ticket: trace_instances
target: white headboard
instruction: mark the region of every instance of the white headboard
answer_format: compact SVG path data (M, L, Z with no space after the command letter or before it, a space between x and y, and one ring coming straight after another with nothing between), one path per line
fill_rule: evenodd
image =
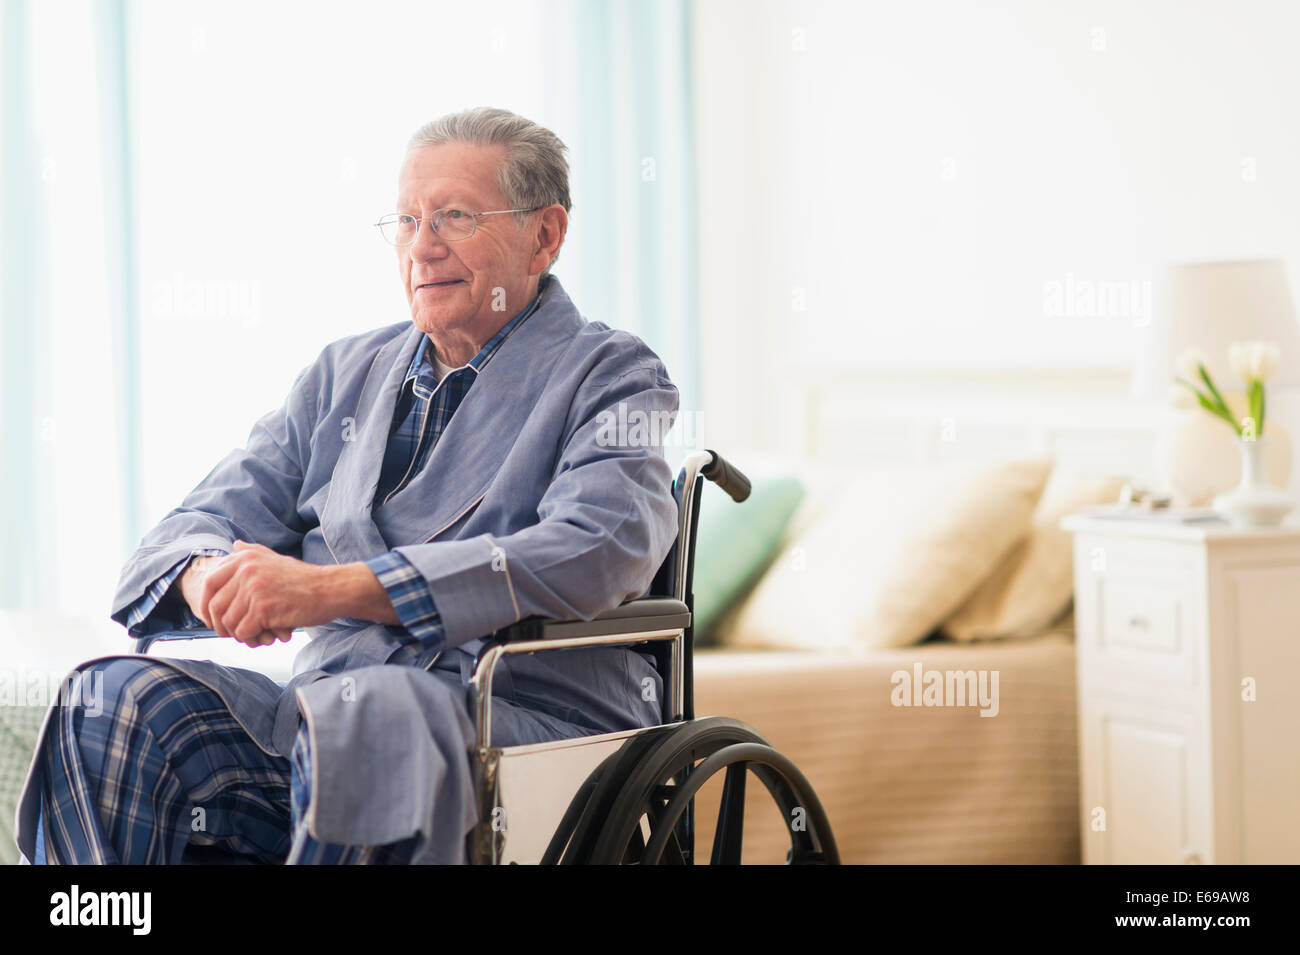
M1145 484L1155 484L1153 450L1165 409L1157 404L1140 403L1128 397L1129 375L1126 370L1053 370L868 371L828 372L812 378L802 397L802 427L794 422L790 433L799 434L803 446L787 448L807 460L830 465L864 465L917 464L1051 454L1061 467L1082 474L1125 474Z

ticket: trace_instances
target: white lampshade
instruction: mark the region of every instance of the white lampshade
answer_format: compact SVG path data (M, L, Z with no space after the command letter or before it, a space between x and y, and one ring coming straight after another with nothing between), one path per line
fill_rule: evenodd
M1266 382L1270 393L1300 386L1300 328L1283 263L1279 259L1178 264L1167 270L1157 294L1153 318L1140 338L1132 379L1132 396L1141 399L1165 399L1175 378L1175 360L1188 346L1200 349L1208 357L1207 368L1216 384L1223 391L1238 391L1245 387L1231 372L1228 360L1229 345L1240 340L1261 340L1277 342L1282 356L1276 373Z

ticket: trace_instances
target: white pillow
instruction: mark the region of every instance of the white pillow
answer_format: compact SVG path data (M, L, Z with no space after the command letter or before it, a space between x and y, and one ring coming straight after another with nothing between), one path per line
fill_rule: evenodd
M960 605L1026 532L1052 465L1048 458L979 465L950 465L939 469L894 468L867 474L850 482L807 528L794 537L721 633L720 642L731 646L827 649L900 647L920 642Z
M1029 533L1011 549L1004 561L942 626L946 636L963 641L1036 636L1066 612L1073 597L1073 560L1071 535L1059 527L1062 518L1083 506L1117 502L1125 477L1081 477L1054 472L1038 504Z

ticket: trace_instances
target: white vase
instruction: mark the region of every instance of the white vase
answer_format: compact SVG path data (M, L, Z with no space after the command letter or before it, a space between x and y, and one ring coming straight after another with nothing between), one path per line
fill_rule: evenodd
M1237 488L1214 499L1213 509L1239 527L1263 527L1279 525L1295 504L1289 496L1269 483L1264 466L1268 443L1268 438L1261 437L1256 439L1239 439L1242 457L1242 470L1241 481Z

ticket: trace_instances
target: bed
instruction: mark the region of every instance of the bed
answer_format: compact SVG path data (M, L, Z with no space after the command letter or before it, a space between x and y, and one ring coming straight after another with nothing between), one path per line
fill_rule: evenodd
M931 638L912 646L862 650L844 637L837 613L817 613L809 599L769 602L766 609L782 615L791 649L760 649L730 645L696 649L696 714L732 716L751 724L805 773L823 801L845 863L1002 863L1077 864L1081 861L1076 693L1072 611L1015 639L963 641ZM794 394L781 393L788 426L773 430L786 444L726 452L739 465L760 472L792 467L817 497L854 476L893 467L926 468L1040 454L1075 476L1121 475L1141 485L1160 483L1152 452L1160 425L1159 408L1139 408L1129 401L1127 372L1098 370L840 373L828 368ZM998 672L1000 711L990 718L969 707L903 707L891 702L892 676L920 665L923 670ZM784 862L785 822L770 801L748 800L743 856L747 862ZM697 810L697 847L709 846L721 784L706 786ZM727 643L753 643L729 621L722 628ZM855 587L854 576L839 581L841 592ZM802 538L787 534L784 554Z
M1032 639L967 645L943 640L862 655L773 650L702 650L695 656L696 714L732 716L752 725L806 774L827 810L844 863L1076 863L1080 862L1077 747L1072 626L1067 623ZM892 675L920 663L924 670L985 670L998 672L998 715L984 718L977 708L896 706L891 701ZM749 799L745 825L744 862L781 863L788 843L779 813L769 801ZM697 846L710 845L720 786L709 784L697 808Z

